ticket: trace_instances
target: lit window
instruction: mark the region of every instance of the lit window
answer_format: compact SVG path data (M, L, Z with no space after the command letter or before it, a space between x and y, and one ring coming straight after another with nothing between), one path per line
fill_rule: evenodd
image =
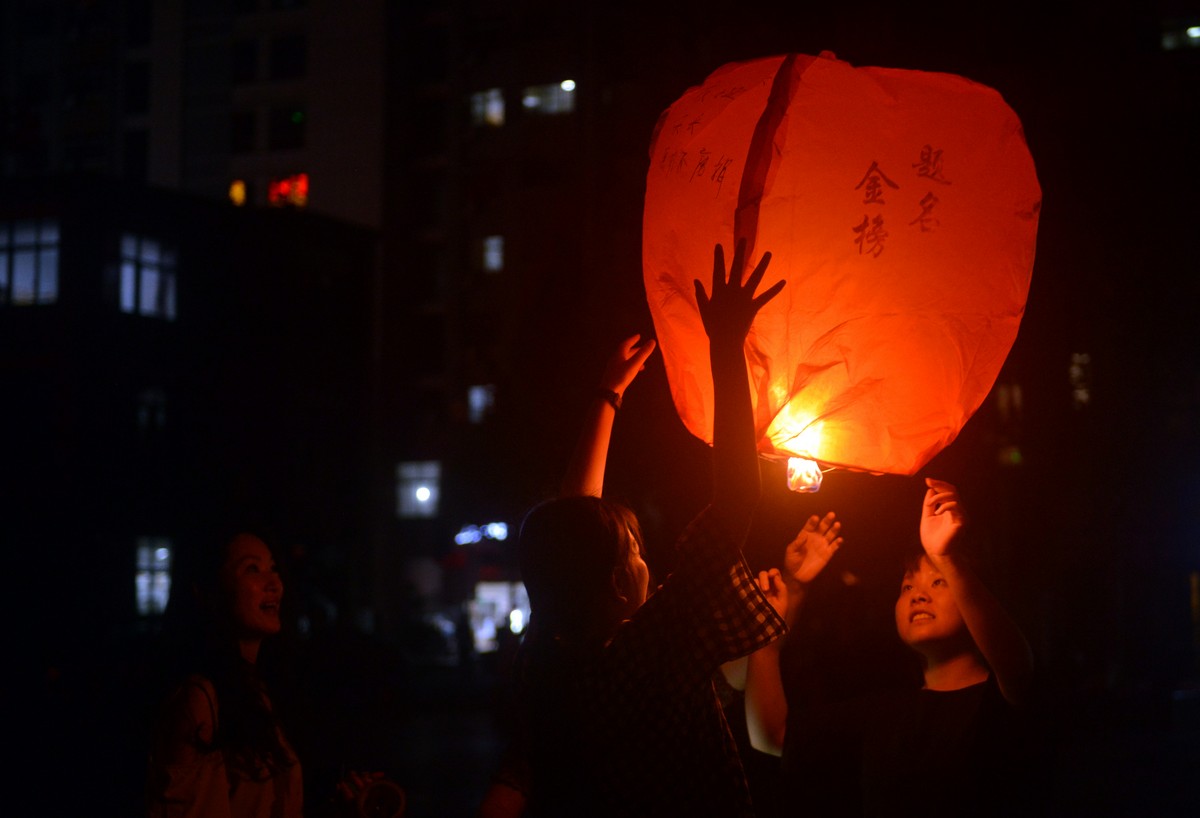
M308 177L306 173L300 173L289 176L270 180L267 191L268 203L273 206L283 206L306 207L308 200Z
M245 181L241 179L236 179L231 182L228 191L228 195L229 199L234 205L239 207L245 204L247 196L247 186Z
M1069 368L1069 379L1072 392L1072 399L1073 407L1077 410L1082 410L1090 404L1091 398L1091 359L1088 353L1072 353Z
M14 305L53 304L58 299L59 227L57 220L45 219L28 219L11 221L0 221L0 304L9 303Z
M136 553L135 596L137 612L140 616L151 616L160 615L165 612L170 597L171 579L172 542L169 538L157 537L138 537Z
M495 403L495 385L472 385L468 390L468 420L474 424L480 424L490 413Z
M1016 383L1001 383L996 386L995 394L998 412L1002 421L1006 423L1018 422L1021 418L1023 403L1023 396L1021 386Z
M522 102L525 109L534 113L549 115L564 114L573 111L575 107L575 94L576 86L573 80L564 80L562 83L527 87L523 92Z
M475 595L469 606L469 616L476 650L480 653L498 651L501 631L505 629L515 635L522 633L529 618L530 610L527 591L521 582L478 582L475 587Z
M504 237L497 235L484 237L482 259L483 269L488 272L498 272L504 269Z
M414 461L400 463L397 467L396 493L397 497L397 515L402 518L431 518L437 515L440 490L440 463L436 461Z
M505 103L501 89L495 88L486 91L478 92L471 95L471 107L472 123L477 126L502 127L505 122Z
M177 257L174 248L158 240L127 233L121 236L120 252L119 303L122 312L173 321L176 316L176 281Z

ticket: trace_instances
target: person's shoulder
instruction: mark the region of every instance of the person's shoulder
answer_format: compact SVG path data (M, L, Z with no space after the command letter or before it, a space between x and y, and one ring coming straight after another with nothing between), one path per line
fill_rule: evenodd
M201 745L211 744L216 731L218 704L215 689L211 680L199 674L192 674L183 681L173 694L170 709L176 721L177 728L184 730Z
M727 532L720 515L713 505L708 505L691 520L677 538L677 547L681 553L696 551L735 551L732 547L736 541Z

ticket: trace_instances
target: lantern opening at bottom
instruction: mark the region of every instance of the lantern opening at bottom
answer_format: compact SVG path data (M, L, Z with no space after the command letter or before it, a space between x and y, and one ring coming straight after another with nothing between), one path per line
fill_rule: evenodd
M787 472L787 486L793 491L804 493L814 493L820 490L823 474L819 466L815 461L798 457L792 457L788 459Z

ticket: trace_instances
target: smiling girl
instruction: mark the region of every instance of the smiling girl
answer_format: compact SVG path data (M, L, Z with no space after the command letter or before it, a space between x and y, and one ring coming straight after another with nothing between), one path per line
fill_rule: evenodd
M191 587L177 590L195 605L202 624L198 652L190 657L191 671L166 701L155 732L148 779L148 815L153 816L219 816L223 818L298 818L303 812L303 786L300 762L286 739L257 668L262 641L281 631L280 606L285 588L271 550L258 535L242 531L227 539Z

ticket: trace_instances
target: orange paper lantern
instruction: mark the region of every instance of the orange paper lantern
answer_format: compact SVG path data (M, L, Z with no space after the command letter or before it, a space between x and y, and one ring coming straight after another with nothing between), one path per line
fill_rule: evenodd
M665 110L652 140L644 212L643 255L645 287L675 406L688 431L707 442L712 440L712 396L706 340L691 284L697 277L708 286L713 244L744 237L751 265L766 250L774 255L760 291L782 277L789 285L760 312L746 342L759 452L771 458L805 457L825 467L913 475L956 436L987 395L1015 339L1026 302L1033 265L1041 192L1018 118L995 90L954 75L882 68L857 68L824 54L778 56L724 66Z

